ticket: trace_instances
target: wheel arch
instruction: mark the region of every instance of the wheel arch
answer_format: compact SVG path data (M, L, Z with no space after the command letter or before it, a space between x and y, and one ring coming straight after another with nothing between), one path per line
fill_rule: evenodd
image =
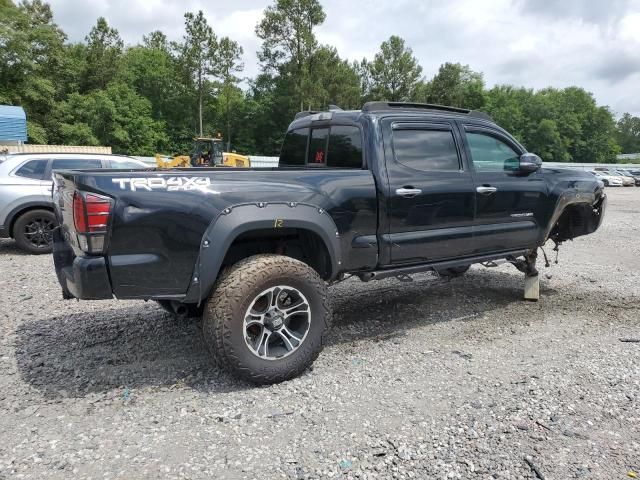
M561 198L547 227L543 242L550 238L558 242L568 240L591 233L598 229L602 222L607 201L606 195L602 193L598 196L593 194L575 193L567 193Z
M7 233L12 239L14 233L13 231L15 223L19 217L28 212L34 210L42 209L47 211L54 212L53 204L49 203L33 201L33 202L22 203L9 212L6 218Z
M322 271L317 262L305 262L313 268L326 280L337 277L342 262L339 233L333 220L324 209L313 205L290 202L285 203L255 203L238 205L224 209L211 223L202 237L199 254L185 299L185 303L199 303L209 295L219 274L225 265L225 259L229 264L257 253L279 253L268 248L263 251L255 252L249 249L243 255L234 252L233 247L246 240L251 240L253 247L261 242L272 246L274 241L289 239L293 236L302 234L305 238L299 238L304 243L306 239L312 243L316 240L323 251L315 252L326 261L326 271Z

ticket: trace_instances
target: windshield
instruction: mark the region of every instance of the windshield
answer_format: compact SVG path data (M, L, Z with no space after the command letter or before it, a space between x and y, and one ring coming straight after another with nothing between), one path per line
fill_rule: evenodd
M221 164L223 161L223 149L222 142L214 142L213 145L212 159L213 159L215 165Z

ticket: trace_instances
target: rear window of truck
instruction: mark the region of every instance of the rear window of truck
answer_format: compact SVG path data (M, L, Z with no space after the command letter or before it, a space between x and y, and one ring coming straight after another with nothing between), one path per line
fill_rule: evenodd
M308 127L288 132L283 143L279 163L280 166L304 166L306 161L307 142L309 131Z
M362 135L360 129L356 127L335 125L331 127L328 150L329 152L328 167L351 168L362 168L363 161L362 150Z
M330 127L304 128L293 130L287 133L281 151L279 166L285 167L290 166L299 166L361 169L363 165L362 133L357 126L334 125Z

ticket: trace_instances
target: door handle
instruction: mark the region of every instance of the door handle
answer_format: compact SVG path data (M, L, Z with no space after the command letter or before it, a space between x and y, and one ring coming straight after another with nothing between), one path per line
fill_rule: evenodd
M418 195L422 193L422 191L423 190L410 187L404 187L395 190L395 193L400 196L407 198L410 198Z
M478 193L486 195L490 195L496 192L497 188L496 187L486 186L479 186L475 189Z

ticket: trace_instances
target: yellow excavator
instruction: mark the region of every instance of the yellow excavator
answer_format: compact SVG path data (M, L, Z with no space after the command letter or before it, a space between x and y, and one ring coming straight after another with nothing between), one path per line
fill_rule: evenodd
M157 166L162 169L197 167L231 167L250 168L251 164L248 156L241 155L234 152L224 152L222 137L219 133L215 138L201 137L194 138L194 147L191 156L183 155L168 159L157 153L155 157Z

